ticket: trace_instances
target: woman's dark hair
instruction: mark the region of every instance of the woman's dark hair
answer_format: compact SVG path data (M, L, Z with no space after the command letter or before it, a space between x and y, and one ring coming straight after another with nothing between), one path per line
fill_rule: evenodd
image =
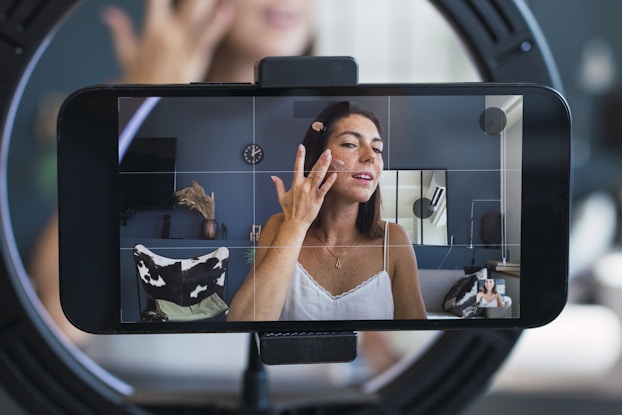
M304 138L303 143L306 149L306 155L304 168L307 175L326 148L328 139L333 132L338 121L354 114L358 114L367 118L374 123L380 135L383 135L382 127L378 119L371 111L365 110L348 101L341 101L330 105L321 112L310 125ZM356 224L357 228L360 232L373 238L382 237L384 230L381 224L381 198L379 186L378 186L368 201L360 204Z

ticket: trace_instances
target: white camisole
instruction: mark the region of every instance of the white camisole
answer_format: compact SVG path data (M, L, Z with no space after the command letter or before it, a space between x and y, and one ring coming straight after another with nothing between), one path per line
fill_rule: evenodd
M394 318L394 305L390 280L386 267L386 251L388 222L385 227L384 244L384 269L356 287L344 293L334 296L327 291L297 262L280 318L281 321L311 320L388 320Z
M483 297L482 297L479 304L479 307L498 307L497 299L495 298L490 302L489 302Z

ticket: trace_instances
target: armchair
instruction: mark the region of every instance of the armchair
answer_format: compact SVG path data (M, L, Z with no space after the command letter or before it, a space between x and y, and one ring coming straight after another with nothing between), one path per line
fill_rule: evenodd
M221 247L211 252L197 257L182 259L171 258L156 254L141 244L136 244L133 250L133 256L136 267L138 300L141 311L141 321L190 321L217 317L227 312L229 306L222 300L229 259L229 250L225 247ZM147 300L144 309L142 308L140 290L141 285Z

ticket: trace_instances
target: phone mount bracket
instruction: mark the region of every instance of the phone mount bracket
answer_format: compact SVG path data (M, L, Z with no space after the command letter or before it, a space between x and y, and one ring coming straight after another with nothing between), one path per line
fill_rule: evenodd
M258 353L262 362L269 365L283 365L288 364L349 362L355 359L357 355L357 333L350 331L313 332L309 331L259 332L254 334ZM290 57L268 57L261 60L255 65L255 82L260 87L329 87L354 86L358 85L358 62L352 57L292 56Z
M332 57L324 56L292 56L288 57L266 57L255 64L255 83L261 87L329 87L358 86L358 63L355 58L347 56Z
M355 359L357 355L357 336L356 332L340 331L333 332L260 332L255 335L258 351L262 361L266 364L271 365L310 363L326 363L349 362Z

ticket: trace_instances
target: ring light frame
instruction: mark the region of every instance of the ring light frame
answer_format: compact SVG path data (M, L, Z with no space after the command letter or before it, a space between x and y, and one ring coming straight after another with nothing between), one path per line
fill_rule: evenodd
M0 383L24 410L31 413L86 414L145 414L158 413L158 407L143 408L128 402L128 389L97 372L98 367L55 334L29 281L16 248L8 213L6 169L8 146L15 114L30 74L55 29L79 0L9 1L0 2L0 124L2 128L0 186L0 289L3 299L0 303ZM456 330L443 332L421 357L364 402L304 408L306 413L367 415L384 413L401 414L434 414L457 413L483 392L483 387L505 359L520 336L521 330ZM561 81L546 42L533 16L522 0L430 0L452 25L468 48L484 80L495 82L532 82L546 84L562 92ZM222 409L196 408L191 413L227 413Z

